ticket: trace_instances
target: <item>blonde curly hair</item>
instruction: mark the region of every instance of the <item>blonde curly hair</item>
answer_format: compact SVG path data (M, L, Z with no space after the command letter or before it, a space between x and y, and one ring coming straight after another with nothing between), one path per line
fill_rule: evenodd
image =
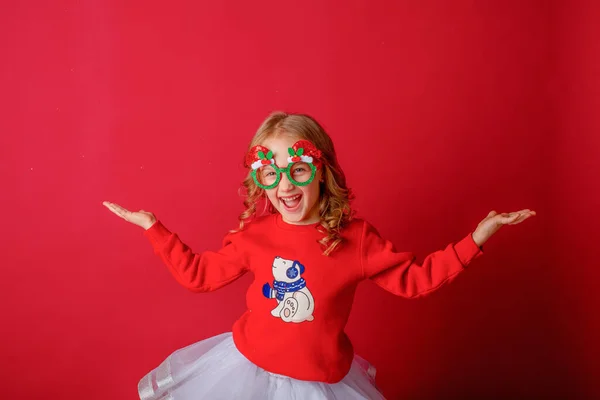
M343 243L341 231L352 220L354 213L350 205L353 195L351 191L347 186L345 176L338 163L333 143L330 137L316 120L308 115L282 112L277 111L271 114L264 120L248 146L248 150L270 138L285 133L292 135L296 138L311 141L322 153L322 176L323 182L319 182L320 188L319 208L320 222L319 230L325 235L319 242L323 249L323 255L328 256ZM249 172L242 184L245 191L244 210L239 217L239 229L231 231L236 232L243 230L246 224L252 221L257 215L257 204L262 200L266 202L263 213L273 214L278 212L266 198L265 190L257 186Z

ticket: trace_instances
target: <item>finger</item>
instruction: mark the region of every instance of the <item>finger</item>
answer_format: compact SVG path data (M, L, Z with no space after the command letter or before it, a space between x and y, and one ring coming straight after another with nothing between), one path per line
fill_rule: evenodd
M131 212L120 206L116 204L112 203L111 202L108 206L110 210L114 212L114 213L127 220L129 215L131 214Z
M524 220L524 219L527 214L518 214L516 218L512 221L507 224L512 225L514 225L519 223Z
M528 209L525 209L518 211L515 213L519 213L521 214L530 212L530 210Z
M111 212L119 217L124 219L124 216L122 215L116 210L111 207L107 207Z
M500 215L507 216L512 216L516 214L520 214L525 213L531 211L528 209L525 209L521 210L507 213L503 213Z
M114 203L111 203L106 201L102 204L112 212L116 214L118 214Z
M501 224L509 224L515 221L520 215L519 213L503 213L500 218L499 221Z
M511 225L515 225L522 222L531 217L535 215L535 213L530 212L528 213L522 214L517 220L509 224Z
M113 203L112 205L111 203L111 207L121 214L125 214L129 212L130 211L121 206Z

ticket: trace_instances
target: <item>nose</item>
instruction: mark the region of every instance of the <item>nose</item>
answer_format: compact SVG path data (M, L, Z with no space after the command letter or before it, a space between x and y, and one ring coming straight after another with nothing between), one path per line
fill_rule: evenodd
M279 184L279 188L283 191L288 192L286 191L291 191L294 187L294 186L289 179L285 173L282 173L281 175L281 179Z

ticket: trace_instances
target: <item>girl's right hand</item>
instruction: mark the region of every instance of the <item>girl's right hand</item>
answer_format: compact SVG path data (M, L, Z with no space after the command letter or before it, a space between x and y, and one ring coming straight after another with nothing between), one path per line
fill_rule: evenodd
M146 230L152 226L156 222L156 218L152 213L141 210L137 212L133 212L126 209L114 203L111 203L107 201L104 201L103 204L105 206L111 211L125 220L133 224L140 226Z

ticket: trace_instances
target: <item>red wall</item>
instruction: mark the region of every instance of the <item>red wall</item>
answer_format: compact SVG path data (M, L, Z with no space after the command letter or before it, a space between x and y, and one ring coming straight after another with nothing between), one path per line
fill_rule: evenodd
M577 384L584 398L600 398L600 387L597 382L600 375L600 341L600 320L599 316L600 296L597 284L600 279L597 256L600 221L600 126L600 28L597 23L600 12L600 3L587 0L575 2L558 1L557 29L559 34L555 43L556 52L559 56L551 88L555 109L558 132L553 160L553 230L557 270L560 274L561 288L557 294L555 312L562 317L563 328L574 363L569 366L578 377Z
M598 30L592 17L599 7L591 3L556 1L550 7L546 1L446 2L331 2L187 2L182 5L162 2L66 1L3 4L0 18L2 111L0 141L3 226L0 249L6 254L0 286L3 306L1 384L8 398L135 399L137 381L175 349L229 329L243 310L250 275L217 292L197 296L176 285L137 228L117 219L101 206L103 199L154 212L197 251L218 246L224 233L234 226L242 204L236 190L244 175L242 160L247 143L264 117L276 109L310 113L322 122L335 141L339 157L357 197L356 208L400 248L425 255L468 233L492 209L506 211L530 207L540 215L520 226L504 229L486 245L486 254L454 283L417 302L396 298L368 282L360 286L348 330L358 352L377 366L379 383L388 398L501 398L590 395L595 367L590 352L600 331L592 304L598 273L590 268L595 229L584 232L577 223L597 219L598 193L582 196L583 189L598 182Z

